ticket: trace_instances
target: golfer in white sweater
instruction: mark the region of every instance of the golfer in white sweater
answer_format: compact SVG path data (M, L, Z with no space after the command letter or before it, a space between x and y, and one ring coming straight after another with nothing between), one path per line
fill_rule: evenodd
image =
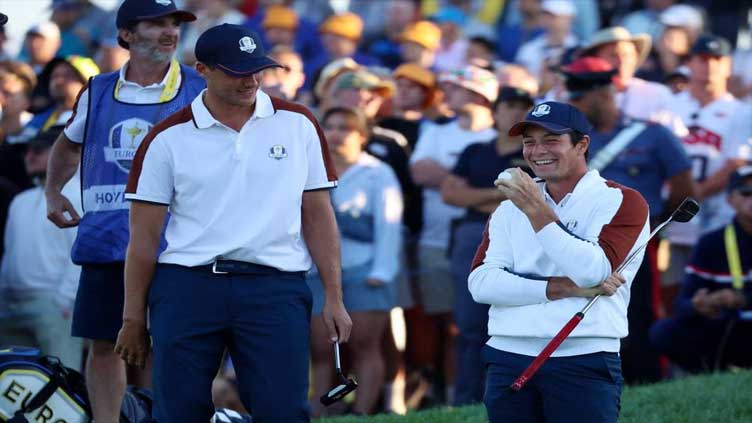
M617 422L623 383L619 354L620 339L627 335L627 310L630 284L642 261L642 253L620 274L613 272L631 252L648 239L648 205L638 192L605 179L586 167L590 125L582 112L565 103L547 102L539 105L510 130L510 135L523 137L523 155L538 178L534 180L518 169L511 169L511 180L498 179L496 184L509 200L501 203L488 222L482 243L478 249L468 281L474 301L490 305L488 331L490 338L483 353L487 366L485 402L490 422ZM513 394L508 388L569 319L597 294L605 295L523 389Z

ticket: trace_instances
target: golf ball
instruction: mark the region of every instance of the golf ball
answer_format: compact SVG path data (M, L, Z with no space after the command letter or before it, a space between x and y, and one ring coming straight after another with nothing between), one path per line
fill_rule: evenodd
M505 170L498 174L497 179L498 180L511 180L512 178L512 173L507 170Z

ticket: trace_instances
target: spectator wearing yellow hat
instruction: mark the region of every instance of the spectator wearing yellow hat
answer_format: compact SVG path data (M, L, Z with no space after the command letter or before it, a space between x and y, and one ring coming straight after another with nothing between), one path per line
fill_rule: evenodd
M21 140L31 139L39 133L57 125L64 125L72 115L78 94L90 78L100 73L97 65L91 58L80 56L56 57L46 65L39 77L39 84L47 84L49 91L49 98L51 102L47 109L35 115L23 130L20 136Z
M380 65L377 59L358 51L358 46L362 36L363 22L359 16L353 13L346 12L330 16L318 27L324 49L317 57L310 61L306 62L305 71L307 81L313 82L317 79L316 74L334 59L351 58L357 63L364 66Z
M268 7L261 25L266 39L270 47L275 47L279 45L288 46L294 48L296 32L299 24L299 19L297 14L293 9L280 5L273 5Z
M400 53L404 62L415 64L424 68L430 69L434 67L437 52L441 46L441 41L442 33L440 28L436 25L428 21L419 21L410 25L404 30L400 36Z
M434 105L439 95L438 87L435 74L426 68L414 63L405 63L396 68L392 75L395 81L396 88L392 103L393 107L392 115L379 121L381 126L398 131L406 137L411 148L416 145L420 127L426 118L424 113L429 108Z

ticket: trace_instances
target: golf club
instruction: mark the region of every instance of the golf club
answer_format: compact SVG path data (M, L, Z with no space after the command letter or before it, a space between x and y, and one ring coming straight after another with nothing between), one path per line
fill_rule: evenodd
M520 391L542 365L561 344L582 320L587 312L601 296L596 294L586 305L581 311L577 312L547 345L526 369L521 374L509 388L515 392ZM672 221L679 222L687 222L691 220L699 210L699 204L693 198L686 198L674 211L668 219L656 227L649 235L648 239L628 256L624 261L615 271L619 273L628 265L629 265L640 252L645 249L651 239L665 226Z
M328 406L338 401L356 389L357 385L356 381L351 378L346 378L341 369L340 359L339 342L335 342L334 346L335 358L335 363L336 373L340 383L325 394L321 396L320 401L323 405Z

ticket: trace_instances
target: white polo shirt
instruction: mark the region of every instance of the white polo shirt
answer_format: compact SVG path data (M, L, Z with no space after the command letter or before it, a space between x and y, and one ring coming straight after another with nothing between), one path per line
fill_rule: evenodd
M146 86L142 86L125 78L128 62L119 70L118 91L117 100L127 103L136 104L148 104L159 103L163 91L167 85L171 72L178 72L174 85L180 88L182 80L182 73L177 62L173 61L165 76L161 82ZM83 143L86 126L86 120L88 112L89 92L87 83L79 94L75 107L73 115L70 120L64 131L67 138L76 143ZM179 90L175 90L173 96L177 94Z
M312 263L302 236L301 221L302 195L306 191L336 187L336 176L321 129L312 114L303 106L267 96L259 89L254 113L238 132L215 120L203 103L203 91L190 105L156 125L143 141L134 159L125 196L129 200L136 200L169 205L171 216L166 231L167 248L159 257L158 262L190 266L210 264L217 258L243 261L270 266L286 271L307 271Z

